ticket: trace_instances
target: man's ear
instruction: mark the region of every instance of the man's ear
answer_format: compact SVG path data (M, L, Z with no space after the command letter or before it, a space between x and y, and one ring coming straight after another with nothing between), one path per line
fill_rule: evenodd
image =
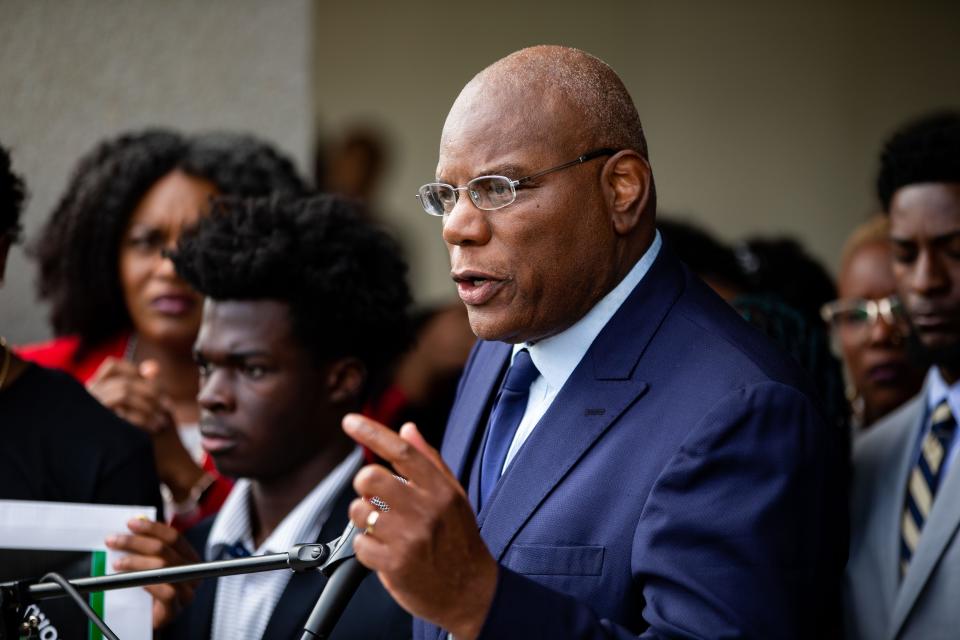
M367 379L367 372L365 366L359 359L352 357L343 357L332 362L327 370L326 379L327 389L331 403L337 404L344 403L354 403L362 393Z
M614 155L605 165L601 175L602 185L607 201L615 231L622 236L628 234L636 228L647 208L652 189L652 172L648 163L641 155L632 150L623 150Z

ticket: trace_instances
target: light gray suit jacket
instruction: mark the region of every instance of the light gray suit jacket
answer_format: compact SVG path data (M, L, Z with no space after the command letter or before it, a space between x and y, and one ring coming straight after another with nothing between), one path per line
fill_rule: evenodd
M923 529L917 550L902 581L899 576L900 524L905 501L907 480L917 452L917 441L925 413L926 388L919 395L875 425L855 443L851 503L851 546L846 575L845 594L848 638L861 640L923 639L932 640L960 638L960 540L957 533L960 526L960 459L951 465L938 491L929 517Z

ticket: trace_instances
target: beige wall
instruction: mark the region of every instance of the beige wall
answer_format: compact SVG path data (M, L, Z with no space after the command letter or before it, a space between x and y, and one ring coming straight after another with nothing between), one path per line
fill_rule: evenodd
M309 69L309 0L207 0L201 3L188 0L0 0L0 141L13 148L15 169L26 177L32 195L24 219L29 239L49 214L77 158L104 137L126 129L155 125L173 126L187 131L233 128L251 131L273 141L303 163L308 155L311 121ZM45 310L35 303L32 292L33 269L17 248L11 257L6 286L0 290L0 332L16 343L47 336Z
M102 137L127 128L161 124L192 130L220 127L248 129L273 140L307 166L314 121L329 134L354 121L371 120L388 127L395 145L395 164L384 185L382 207L408 247L416 293L423 302L453 297L438 221L423 214L413 198L414 189L434 174L438 136L446 111L464 83L486 64L522 46L545 42L575 45L601 56L620 72L637 102L648 133L662 209L698 219L729 241L750 233L794 233L832 268L845 234L873 208L871 182L880 140L902 119L937 105L960 105L960 47L956 39L960 2L915 2L881 10L868 3L810 3L723 2L564 0L537 4L489 0L481 5L429 2L357 2L225 0L109 1L1 0L0 11L0 141L14 147L15 167L28 178L32 194L26 220L28 234L35 231L52 207L76 158ZM16 342L47 336L43 310L32 301L32 269L18 249L12 257L6 287L0 291L0 331Z
M865 3L811 3L558 0L548 3L489 2L463 4L411 0L406 2L315 3L314 94L320 124L331 130L359 118L378 121L391 130L399 160L384 188L384 209L409 246L416 288L423 301L453 296L437 220L423 215L412 195L434 172L439 134L446 111L464 83L485 65L517 48L542 42L578 46L606 60L621 74L634 97L647 130L662 211L676 212L702 222L728 241L753 233L789 233L797 236L833 269L845 235L873 209L872 179L880 142L899 121L936 106L960 105L960 45L955 34L960 23L960 2L911 2L892 9Z

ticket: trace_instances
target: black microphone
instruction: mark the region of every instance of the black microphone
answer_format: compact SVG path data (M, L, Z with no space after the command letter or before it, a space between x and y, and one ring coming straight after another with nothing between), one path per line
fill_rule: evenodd
M329 577L305 625L301 640L327 640L350 600L370 570L356 559L352 544L357 537L364 534L364 530L360 529L351 521L334 544L329 560L319 569ZM390 507L376 496L369 501L382 512L389 511Z

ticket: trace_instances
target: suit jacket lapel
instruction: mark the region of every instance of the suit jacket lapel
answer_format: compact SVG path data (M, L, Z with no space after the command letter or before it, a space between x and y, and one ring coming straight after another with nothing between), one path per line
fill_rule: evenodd
M499 381L508 362L512 346L506 343L481 341L478 345L467 388L462 391L447 423L446 436L442 449L442 456L464 487L469 487L470 460L469 454L478 431L486 427L481 422L486 414L486 409L492 396L497 390ZM471 494L470 498L473 505L478 504L477 496Z
M205 579L200 582L195 591L193 600L190 605L189 638L209 638L212 633L212 622L217 583L217 579Z
M600 333L504 474L479 515L482 534L495 558L500 560L515 535L543 500L627 408L641 396L648 386L637 369L638 360L683 289L683 271L678 261L664 249L660 254L648 273Z
M194 598L180 619L159 634L162 638L210 638L212 631L212 621L217 583L217 579L209 578L200 581L194 593ZM214 521L211 516L185 533L185 537L201 557L205 560L205 546Z
M302 633L304 625L327 581L326 577L318 569L292 575L273 611L262 638L298 638ZM329 516L323 526L316 542L325 543L339 536L347 525L349 504L356 495L348 483L337 498Z
M878 520L883 525L871 527L869 531L869 545L877 550L877 556L881 558L881 588L883 596L883 609L892 612L901 589L899 562L900 554L901 522L906 496L906 482L913 463L912 454L922 412L922 393L915 402L917 410L905 410L904 419L910 423L904 428L896 430L896 437L890 439L886 447L888 458L880 467L890 471L877 476L877 481L883 485L880 495L888 496L888 500L877 504L877 508L886 511Z
M315 570L302 573L295 573L290 579L275 607L262 637L267 638L297 638L302 634L304 625L308 616L319 597L327 580L326 576Z
M960 473L958 461L954 461L948 470L942 486L938 490L928 519L923 528L916 553L912 559L902 583L894 606L891 629L891 637L896 637L949 543L960 525L960 483ZM906 479L912 465L913 455L899 477L903 486L900 492L900 505L904 504ZM917 448L912 446L916 439L920 420L917 429L909 430L914 439L906 443L905 450L913 451ZM924 417L924 412L921 408L919 415ZM925 393L920 397L925 400Z

